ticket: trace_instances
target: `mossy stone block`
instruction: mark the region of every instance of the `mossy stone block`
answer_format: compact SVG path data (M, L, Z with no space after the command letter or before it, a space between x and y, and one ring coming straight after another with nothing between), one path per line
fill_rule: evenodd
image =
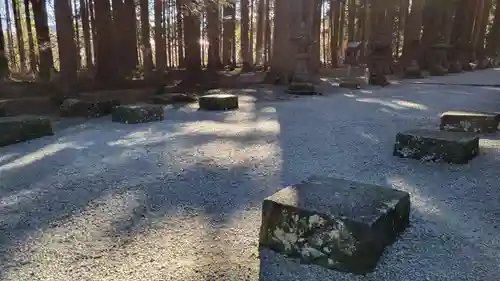
M0 146L5 146L47 136L53 135L53 131L51 122L48 118L31 116L18 116L16 117L10 117L0 118Z
M469 112L454 111L450 111L442 114L440 120L441 120L440 127L441 130L455 132L489 133L493 133L497 131L499 126L500 118L500 113Z
M199 108L203 110L216 111L233 110L239 108L238 96L215 91L209 91L207 95L201 96L198 101L199 103Z
M127 124L134 124L151 122L160 121L164 120L164 111L163 106L160 105L145 104L141 105L123 105L114 107L112 113L112 121L115 122Z
M409 158L427 161L443 161L456 164L464 164L478 155L479 151L479 138L473 134L462 132L453 132L426 130L412 130L397 134L394 148L393 155L404 158Z
M373 271L386 247L396 241L399 234L404 231L409 224L410 204L409 193L384 187L328 177L313 176L305 181L281 190L264 200L259 243L261 248L267 248L292 258L297 258L303 263L318 265L329 269L360 274L364 274Z
M65 99L60 107L60 115L64 117L84 117L88 118L99 117L111 114L113 107L119 105L119 102L116 100L84 100L69 98L70 99Z
M166 105L181 103L189 103L196 102L198 99L196 95L183 93L169 93L167 94L159 95L154 97L151 101L155 104L159 104Z

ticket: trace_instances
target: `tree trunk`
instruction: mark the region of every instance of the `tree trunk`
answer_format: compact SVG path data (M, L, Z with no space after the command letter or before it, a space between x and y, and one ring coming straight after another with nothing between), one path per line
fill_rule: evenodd
M293 63L294 51L290 43L291 35L292 4L289 0L275 0L274 19L273 46L270 74L271 72L271 77L276 78L277 82L284 84L288 84L291 80L293 72ZM297 6L296 2L294 6Z
M78 9L76 4L77 0L69 0L72 2L73 6L72 12L74 16L75 39L77 66L77 70L81 69L81 42L80 29L80 25L78 19L81 15L79 15Z
M171 26L171 4L172 6L171 0L166 0L168 1L164 6L164 16L166 20L163 23L163 33L164 31L167 47L166 45L167 57L167 68L169 68L173 67L174 63L173 62L173 52L172 50L174 45L171 30L176 28Z
M338 48L340 23L340 9L341 5L339 1L334 0L330 0L330 38L331 60L331 64L332 68L339 68L339 52Z
M476 54L479 60L483 59L486 56L485 47L486 30L488 25L490 12L492 7L492 0L485 0L483 9L481 13L481 17L479 23L478 33L477 40L475 45L476 50Z
M257 22L256 43L256 65L261 65L264 60L264 47L263 43L264 41L264 37L265 23L267 15L265 13L265 0L258 0L257 17Z
M33 32L31 22L31 16L29 6L30 3L29 0L24 0L25 11L26 21L25 19L28 35L29 54L30 60L30 69L32 73L36 73L37 71L37 65L38 63L36 54L35 50L35 46L33 38ZM2 34L2 40L5 40L3 38L3 32ZM4 45L5 48L5 42L3 41Z
M490 30L487 37L487 54L490 56L497 56L499 55L500 43L500 1L497 0L496 2L494 14L494 19Z
M265 22L264 47L265 45L264 56L265 60L264 65L266 69L267 69L271 60L272 48L271 28L270 9L270 0L265 0L265 9L264 13L266 16Z
M139 0L140 7L141 25L141 48L143 53L144 65L144 75L147 79L151 76L153 68L152 50L150 40L150 34L149 13L148 0Z
M42 80L46 81L50 80L51 71L54 67L53 66L53 57L51 45L50 38L45 0L31 0L32 7L35 21L35 26L37 37L38 48L40 61L40 67L39 76Z
M200 38L201 37L200 30L200 14L197 8L197 4L195 0L185 0L185 4L182 8L183 13L184 31L185 59L186 69L193 79L190 83L194 83L198 82L201 71L201 61Z
M165 36L162 23L164 22L163 15L163 10L164 0L155 0L154 10L155 14L155 44L156 66L156 70L161 72L164 71L166 64L166 45Z
M12 0L12 5L14 17L16 32L17 42L19 51L20 65L20 69L22 73L26 72L26 61L25 48L23 31L21 23L20 12L20 5L19 0Z
M241 16L241 27L240 31L241 31L240 37L241 43L241 56L243 68L242 71L248 71L252 68L252 64L251 51L249 41L249 0L241 0L240 4L241 6L240 14Z
M113 31L114 31L112 18L111 17L111 9L109 1L94 1L95 23L94 28L96 31L96 74L95 76L97 81L101 83L109 83L114 84L117 79L117 64L114 41Z
M139 64L138 52L137 47L137 28L136 11L135 0L125 0L123 8L123 17L124 19L123 24L124 34L126 35L124 38L124 66L129 73L135 70Z
M222 54L222 64L225 66L231 65L231 60L232 46L234 43L234 23L232 19L234 12L233 13L234 7L234 3L226 3L223 8L223 39L222 46L223 51Z
M8 61L5 50L5 45L4 32L0 32L0 79L6 79L9 75L9 68ZM0 21L0 30L4 31L3 30L2 21Z
M84 46L85 55L86 67L89 70L93 68L92 55L90 36L90 27L88 9L88 4L86 0L80 0L80 18L81 16L83 34Z
M219 51L220 49L219 36L220 32L219 15L219 6L218 2L206 1L207 19L207 26L208 44L209 42L208 51L208 63L207 67L212 70L220 69L222 65Z
M348 35L348 40L349 42L354 40L355 36L355 30L356 10L356 0L348 0L348 29L347 27Z
M14 43L12 31L11 27L11 23L10 12L6 13L7 34L8 43L9 57L11 61L12 65L12 69L16 69L17 71L17 57L14 50ZM5 11L10 11L9 4L9 0L5 0Z
M405 26L403 47L402 66L408 66L412 60L418 60L420 56L420 40L422 28L423 12L425 0L412 0L410 10Z
M54 0L58 47L59 53L61 81L60 82L65 84L63 85L64 92L68 92L72 86L76 83L77 77L77 63L76 48L74 38L74 33L72 15L72 9L70 0Z
M178 53L179 67L184 67L185 65L184 46L183 42L184 42L183 34L184 36L183 27L183 10L182 3L180 3L184 0L175 0L176 2L176 19L177 33L178 49Z

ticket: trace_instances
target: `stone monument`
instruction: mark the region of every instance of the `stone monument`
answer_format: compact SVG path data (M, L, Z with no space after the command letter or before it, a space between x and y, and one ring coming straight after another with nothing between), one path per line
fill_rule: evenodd
M312 79L308 70L308 63L310 58L309 49L314 42L310 37L310 35L307 31L305 23L306 22L302 22L298 31L297 35L291 38L291 40L297 47L296 59L296 63L291 82L288 89L288 93L299 95L312 95L316 94L315 88Z
M371 50L369 64L369 76L368 80L369 84L373 85L386 86L390 84L388 81L386 76L384 72L384 67L386 63L387 58L386 53L390 50L391 46L387 44L384 44L380 42L373 42L371 45Z
M342 88L355 89L360 89L364 81L361 79L352 75L352 67L359 66L359 56L360 50L362 46L362 42L353 41L348 43L347 48L345 54L345 62L348 66L347 78L341 80L338 86Z

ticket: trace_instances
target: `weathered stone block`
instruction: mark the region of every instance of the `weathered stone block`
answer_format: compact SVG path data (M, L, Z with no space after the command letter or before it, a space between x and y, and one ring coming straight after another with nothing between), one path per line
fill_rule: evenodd
M488 133L492 133L497 132L500 121L500 113L491 113L471 112L449 111L451 112L446 112L441 115L440 129L445 131L458 132Z
M364 82L359 79L345 79L339 83L339 87L341 88L345 88L353 90L361 89L363 83Z
M181 103L190 103L195 102L199 99L195 96L197 95L182 93L170 93L166 94L160 95L154 97L151 101L155 104L159 104L166 105Z
M404 158L409 158L430 161L444 161L457 164L464 164L479 154L479 138L470 133L460 132L455 133L451 132L427 130L413 130L397 134L393 155Z
M45 136L53 135L53 132L51 122L48 118L29 116L20 116L16 117L10 117L0 118L0 146L5 146L38 138Z
M450 62L448 70L448 73L452 74L455 73L461 73L463 69L462 68L461 64L457 61L453 61L455 62Z
M233 110L238 108L239 106L238 100L238 96L230 94L225 94L221 92L213 91L209 91L207 95L201 96L198 101L199 103L199 108L203 110L216 110L214 111L223 110Z
M112 121L115 122L129 124L134 124L151 122L164 120L164 111L163 106L159 105L144 104L142 105L123 105L114 107L112 111Z
M442 67L438 66L434 66L429 69L429 72L431 76L445 76L445 75L448 70Z
M60 115L64 117L84 117L88 118L97 117L103 116L111 114L113 107L119 105L119 102L116 100L82 100L70 98L63 101L62 105L60 107Z
M385 248L396 240L398 235L409 225L410 197L406 192L367 184L332 178L315 176L299 184L284 189L265 199L263 205L263 215L260 233L260 247L270 249L290 257L299 258L302 263L315 264L330 269L361 274L373 271Z
M315 87L313 83L301 82L291 82L289 86L288 87L287 91L289 94L298 95L316 95L318 94L315 89Z
M403 77L409 79L419 79L424 78L424 77L420 68L421 67L415 66L408 66L410 67L406 67L403 72Z

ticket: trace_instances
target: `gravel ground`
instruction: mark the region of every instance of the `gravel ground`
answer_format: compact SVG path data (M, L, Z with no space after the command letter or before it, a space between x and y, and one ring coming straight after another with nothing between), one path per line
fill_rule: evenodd
M500 94L496 88L400 84L381 89L352 92L338 91L337 95L318 96L280 101L265 100L256 103L249 97L242 98L241 110L227 113L199 112L194 108L166 109L166 121L139 125L112 124L108 116L83 123L77 119L56 121L57 135L0 149L0 280L93 280L173 280L194 281L259 280L259 272L263 281L292 280L310 281L315 280L441 280L496 281L500 275L500 232L499 188L500 133L481 140L482 154L465 166L440 163L426 163L392 157L392 148L397 131L421 127L436 128L441 111L462 109L488 111L499 110ZM412 196L412 225L402 238L387 251L375 273L362 277L297 264L266 251L260 253L264 263L261 267L257 246L262 200L284 186L302 180L313 174L329 175L370 183L388 185L410 192ZM457 80L474 82L477 72L455 76ZM498 81L498 71L488 70L480 74Z

